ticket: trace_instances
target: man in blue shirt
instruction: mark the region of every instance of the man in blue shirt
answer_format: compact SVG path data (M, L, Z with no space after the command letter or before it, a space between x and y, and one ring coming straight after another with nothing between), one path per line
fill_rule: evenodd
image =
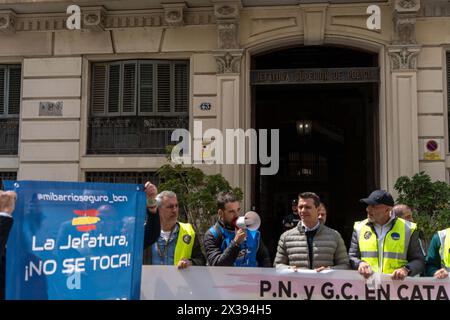
M160 234L156 242L146 249L144 253L144 264L159 265L176 265L178 268L183 269L193 265L205 265L205 259L201 250L199 241L191 224L187 223L182 223L178 221L179 213L179 209L177 197L175 193L171 191L164 191L156 196L157 215L160 217Z

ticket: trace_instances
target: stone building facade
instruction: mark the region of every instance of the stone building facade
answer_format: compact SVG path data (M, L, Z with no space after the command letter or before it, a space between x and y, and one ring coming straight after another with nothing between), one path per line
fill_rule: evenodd
M250 80L253 57L293 47L342 47L374 54L379 72L377 99L377 112L376 186L393 191L393 185L399 176L425 171L435 180L449 181L450 157L449 151L448 108L450 28L450 2L440 0L340 0L318 1L288 0L224 0L148 1L140 0L114 1L80 0L75 2L81 9L81 30L68 30L66 8L74 2L58 0L0 0L0 68L3 72L3 131L18 128L17 135L3 136L5 147L0 158L0 170L5 178L31 179L81 181L110 172L152 172L168 161L160 151L138 152L140 144L136 144L134 150L126 151L136 132L125 131L111 150L102 149L105 140L92 141L92 127L111 128L111 122L96 123L92 118L94 106L99 103L99 111L124 116L149 116L144 125L156 130L177 126L173 123L151 124L151 117L161 116L165 109L183 116L184 125L192 130L194 120L202 121L203 129L251 128L254 105ZM254 187L252 165L201 165L206 173L222 173L233 185L241 187L245 193L244 209L249 209L253 204ZM160 109L146 112L140 105L145 93L155 89L152 80L169 91L151 97ZM377 5L381 10L381 29L371 30L367 27L369 5ZM158 73L153 72L147 87L141 80L151 68L159 69ZM122 127L143 125L124 121ZM165 72L168 78L164 81L157 78ZM117 110L111 107L111 101L117 101ZM96 83L108 84L94 90ZM108 136L108 130L95 133Z

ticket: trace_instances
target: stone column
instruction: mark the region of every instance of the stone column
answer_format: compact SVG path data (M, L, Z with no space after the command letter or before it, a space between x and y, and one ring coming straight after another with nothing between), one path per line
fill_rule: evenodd
M391 109L387 110L388 150L388 189L394 192L394 184L398 177L404 175L411 176L419 171L418 151L417 80L417 57L420 51L420 46L416 44L415 35L415 25L417 13L420 7L420 0L396 0L394 12L394 40L391 46L388 47L388 52L391 64L391 84L392 100Z
M240 95L240 70L241 60L243 52L240 48L239 39L239 12L241 8L241 4L239 0L213 0L214 6L214 12L217 22L218 48L214 53L217 65L217 90L218 122L219 128L225 136L225 130L241 128L239 111ZM223 176L229 181L232 186L237 186L244 187L244 179L239 175L240 165L232 164L223 164L220 170ZM224 151L224 162L226 158L226 154Z

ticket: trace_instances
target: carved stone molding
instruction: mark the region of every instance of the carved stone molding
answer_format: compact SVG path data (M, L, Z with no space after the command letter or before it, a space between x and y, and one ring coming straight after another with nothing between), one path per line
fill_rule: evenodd
M394 18L394 24L395 28L394 39L393 44L404 45L412 44L416 44L415 28L416 20L416 16L413 14L396 14Z
M96 31L104 31L106 27L106 10L102 7L94 7L96 8L89 7L91 8L81 8L81 12L83 13L83 22L82 26L84 29L88 29Z
M162 4L162 5L164 9L164 15L165 23L170 26L182 26L185 24L184 19L184 12L187 7L185 3L183 2L181 3Z
M391 71L417 71L417 57L420 51L420 46L394 46L389 46L388 51L391 63Z
M420 8L420 0L396 0L395 3L395 10L398 12L418 12Z
M140 10L134 10L131 12L103 11L100 15L100 20L96 20L99 16L97 11L85 7L81 9L83 15L82 20L82 28L98 29L104 27L105 30L120 28L151 27L161 27L168 26L165 17L165 13L163 9ZM64 13L56 13L52 14L17 14L15 21L15 31L52 31L67 30L65 22L68 16ZM185 9L183 16L185 25L212 25L216 24L216 19L212 8L198 8L194 9ZM87 21L89 28L85 25Z
M239 18L240 10L242 7L240 0L212 0L214 7L214 12L216 19L217 23L218 37L218 49L239 49Z
M242 48L237 50L217 51L213 54L216 60L217 68L217 74L233 74L240 73L240 65L243 52Z
M0 11L0 32L7 33L14 33L16 30L16 17L15 13L11 10L6 10L4 11Z
M218 26L218 48L221 49L235 49L239 48L238 33L238 24L234 23L219 23Z
M420 0L395 0L394 21L394 39L393 44L400 45L411 45L416 44L415 28L416 20L417 15L420 8Z
M221 2L215 3L214 8L214 12L215 16L219 19L238 19L239 17L239 12L241 7L240 2L236 1L232 1L234 2Z

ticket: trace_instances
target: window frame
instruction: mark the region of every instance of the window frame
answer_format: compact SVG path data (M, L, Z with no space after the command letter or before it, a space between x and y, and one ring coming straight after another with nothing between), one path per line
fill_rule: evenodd
M0 64L0 70L4 70L4 85L3 89L4 94L3 101L3 111L0 115L0 119L16 119L20 117L21 106L22 92L22 64ZM10 69L16 69L20 70L20 77L19 100L18 114L10 114L10 104L9 100L10 94Z
M160 117L189 116L190 76L189 60L172 60L150 59L126 59L124 60L100 61L92 62L90 69L91 75L90 86L89 90L90 94L89 113L89 118L104 117L137 116L151 116ZM169 93L170 99L170 112L162 112L158 111L158 65L170 65L170 89ZM124 112L123 109L124 66L131 63L135 63L135 85L134 90L135 112ZM175 65L182 65L186 66L187 74L187 79L186 84L187 92L186 111L180 112L175 112L175 86L176 82L175 75ZM103 113L94 113L93 107L94 103L94 88L93 84L95 75L94 68L99 65L106 65L105 93ZM140 104L141 106L141 65L152 65L152 111L141 111ZM109 100L110 65L120 65L119 104L119 112L108 112Z

